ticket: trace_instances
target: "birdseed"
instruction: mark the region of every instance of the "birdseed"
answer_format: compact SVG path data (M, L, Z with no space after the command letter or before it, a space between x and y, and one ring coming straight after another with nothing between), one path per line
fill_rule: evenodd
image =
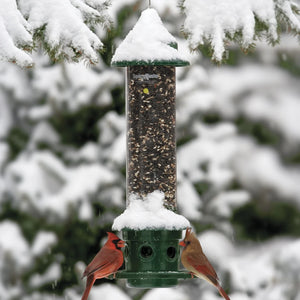
M156 190L163 191L165 195L164 206L172 210L176 210L176 143L175 132L176 118L175 95L175 67L169 66L131 66L127 68L127 141L128 145L127 156L127 194L135 193L143 197Z

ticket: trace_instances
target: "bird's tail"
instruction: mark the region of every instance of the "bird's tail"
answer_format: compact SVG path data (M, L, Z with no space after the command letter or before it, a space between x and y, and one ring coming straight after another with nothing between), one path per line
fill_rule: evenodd
M88 296L93 285L96 279L94 275L92 275L87 277L86 287L83 295L81 299L82 300L87 300L88 298Z
M230 300L229 296L228 296L222 287L218 284L217 286L216 286L220 294L224 299L229 300Z

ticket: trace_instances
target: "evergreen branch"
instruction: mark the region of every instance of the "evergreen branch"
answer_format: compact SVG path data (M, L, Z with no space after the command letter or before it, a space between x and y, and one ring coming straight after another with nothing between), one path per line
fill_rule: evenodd
M256 41L261 40L267 41L272 46L279 43L284 25L288 28L287 32L299 36L300 31L300 22L298 17L300 9L296 4L290 2L290 0L274 0L274 7L270 5L269 10L262 11L259 6L251 5L246 5L248 0L244 0L245 7L228 0L224 0L220 2L212 1L209 2L200 0L196 3L189 0L179 0L178 5L186 18L182 31L185 37L188 39L191 50L201 49L205 49L206 55L208 52L212 60L218 63L225 62L227 53L228 45L234 43L239 45L244 53L254 50Z
M33 64L31 57L25 52L30 52L33 48L33 43L31 35L31 30L30 26L19 11L15 0L3 0L0 4L0 60L12 62L17 64L23 67L31 67Z
M76 62L83 60L91 64L97 63L99 59L99 52L103 50L103 45L100 39L94 32L96 25L101 25L107 29L111 26L111 21L106 11L111 1L103 0L47 0L43 1L35 0L18 0L18 6L13 7L12 11L23 27L18 32L14 29L18 26L10 26L1 30L0 37L1 42L5 38L5 42L0 44L9 45L3 50L0 46L0 59L14 62L22 66L28 66L32 65L32 58L22 50L31 51L38 46L42 47L52 60L57 61L62 60ZM5 6L0 3L0 24L1 22L1 9ZM2 0L11 4L16 0ZM12 20L11 23L16 23L16 20Z

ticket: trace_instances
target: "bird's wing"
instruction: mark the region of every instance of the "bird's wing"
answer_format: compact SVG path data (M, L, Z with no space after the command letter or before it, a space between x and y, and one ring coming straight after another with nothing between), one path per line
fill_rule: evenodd
M218 285L218 277L214 269L206 257L203 258L199 260L199 256L197 255L189 255L187 258L187 260L192 267L198 272L206 277L212 284L217 285Z
M117 269L122 265L123 261L124 260L120 260L120 254L118 251L103 247L101 250L87 267L84 273L84 276L88 276L96 272L96 270L98 274L100 272L104 274L105 274L109 273L110 275L112 269ZM104 277L108 275L103 276ZM122 251L121 254L122 256Z

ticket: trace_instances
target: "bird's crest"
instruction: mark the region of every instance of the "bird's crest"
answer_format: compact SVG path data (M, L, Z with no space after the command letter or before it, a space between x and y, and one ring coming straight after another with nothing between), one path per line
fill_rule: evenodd
M192 230L191 226L190 228L189 226L186 230L186 237L187 237L191 234Z
M119 239L119 237L115 235L115 234L111 232L107 232L108 238L110 240L115 239Z
M186 248L190 243L190 237L192 233L191 230L192 230L190 227L186 229L186 233L184 238L179 244L179 245L184 247Z
M125 247L125 242L118 237L118 236L113 233L109 232L107 232L108 236L108 241L106 241L110 244L112 243L116 248L116 249L120 250L123 247Z

